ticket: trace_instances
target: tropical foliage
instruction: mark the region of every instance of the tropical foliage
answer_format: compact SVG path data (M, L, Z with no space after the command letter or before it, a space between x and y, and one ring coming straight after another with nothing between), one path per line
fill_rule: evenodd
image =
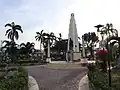
M35 37L37 42L38 40L40 43L40 51L41 49L41 45L43 42L43 30L40 32L36 32L37 35Z
M23 34L22 27L19 25L15 25L15 23L13 21L11 24L9 23L5 25L5 27L9 26L11 28L7 30L5 36L7 35L8 39L12 40L13 42L15 38L17 41L19 37L18 31L21 31Z
M33 49L35 52L34 45L36 44L28 42L25 44L26 43L21 43L20 45L19 54L22 59L28 59L30 57L33 52Z
M90 33L85 33L82 37L85 42L85 44L87 48L89 51L90 51L92 58L94 53L92 52L94 52L93 47L94 49L94 45L95 47L98 41L99 41L98 38L98 36L94 33L96 32L88 32Z
M43 42L44 50L46 54L47 55L49 55L45 57L50 57L50 47L52 47L53 46L56 39L56 38L53 32L49 33L51 34L47 33L43 33Z
M4 39L3 44L5 43L5 44L2 48L3 51L5 51L5 56L6 54L7 58L8 56L12 63L14 63L16 61L18 53L17 51L18 49L17 48L17 44L14 42L5 40Z

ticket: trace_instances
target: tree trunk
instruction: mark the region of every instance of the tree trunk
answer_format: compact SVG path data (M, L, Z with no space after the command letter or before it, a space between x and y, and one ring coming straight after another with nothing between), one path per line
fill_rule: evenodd
M91 54L91 58L93 58L93 45L91 43L90 50Z
M48 50L47 57L50 58L50 43L48 39Z
M41 50L41 38L40 40L40 52Z
M82 53L83 59L85 56L85 48L84 43L84 39L82 37Z
M14 41L14 36L13 34L11 41L15 42Z

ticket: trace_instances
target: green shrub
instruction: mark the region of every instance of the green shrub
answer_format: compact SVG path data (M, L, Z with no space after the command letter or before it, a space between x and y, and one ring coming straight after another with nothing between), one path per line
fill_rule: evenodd
M108 80L109 82L108 77L108 73L106 73L100 72L100 70L93 66L94 67L91 66L87 69L89 69L88 74L89 83L92 88L95 88L93 90L120 90L120 73L118 74L113 73L111 74L112 76L112 85L111 89L109 88L109 84Z
M16 62L20 64L31 63L38 63L38 61L36 60L32 61L28 60L23 60Z
M1 80L0 81L0 90L28 90L27 88L28 86L28 82L27 84L28 80L28 77L27 70L23 69L25 68L19 67L17 71L9 71L7 75Z
M0 63L0 69L2 67L6 67L8 65L6 63L2 63L1 65Z
M90 83L92 83L94 86L96 90L109 90L108 80L107 75L103 73L96 69L95 68L93 72L92 70L88 72L88 76Z

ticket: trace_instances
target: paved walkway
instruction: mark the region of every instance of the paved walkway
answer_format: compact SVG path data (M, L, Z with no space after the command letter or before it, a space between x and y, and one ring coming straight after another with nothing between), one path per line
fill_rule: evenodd
M39 86L39 89L42 90L78 90L79 88L79 83L81 79L86 73L87 69L82 67L81 68L67 69L52 69L41 66L31 66L27 68L29 69L28 70L29 74L35 78Z

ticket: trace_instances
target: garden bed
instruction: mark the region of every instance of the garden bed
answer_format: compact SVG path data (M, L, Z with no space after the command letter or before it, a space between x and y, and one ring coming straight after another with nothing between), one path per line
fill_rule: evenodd
M92 69L88 71L88 77L90 86L92 89L93 90L120 90L120 73L115 72L117 73L113 72L115 73L111 73L112 79L112 85L111 89L109 88L108 77L108 73L103 73L98 70L100 69Z
M23 69L25 68L19 67L18 69L14 71L13 69L13 71L9 71L6 76L3 76L5 77L1 79L0 82L0 90L28 90L28 74L27 70Z

